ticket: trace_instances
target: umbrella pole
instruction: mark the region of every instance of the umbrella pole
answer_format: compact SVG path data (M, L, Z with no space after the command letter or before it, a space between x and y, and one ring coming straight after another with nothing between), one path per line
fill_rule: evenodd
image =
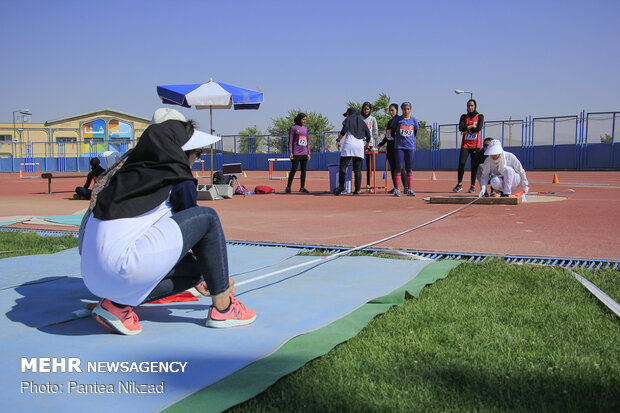
M210 164L211 168L210 174L212 183L213 183L213 144L211 144ZM210 127L209 134L213 134L212 123L212 107L210 107Z

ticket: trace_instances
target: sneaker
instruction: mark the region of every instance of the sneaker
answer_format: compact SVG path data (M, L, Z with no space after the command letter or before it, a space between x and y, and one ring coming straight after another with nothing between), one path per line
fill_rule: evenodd
M305 193L309 193L309 192L308 190L304 188L300 188L300 192Z
M231 302L228 311L221 313L215 306L211 306L206 322L206 327L220 328L224 328L248 325L255 321L256 317L256 313L254 310L246 308L243 303L232 296L230 296Z
M344 188L338 187L334 189L334 195L337 196L341 194L344 190Z
M511 194L507 194L502 192L501 195L501 197L509 197L510 195Z
M393 194L395 190L394 188L390 190L386 193L390 194Z
M460 192L462 190L462 186L461 184L457 184L453 189L452 191L456 193Z
M291 189L290 187L286 187L285 190L286 193L291 193Z
M482 196L484 197L488 197L491 195L488 193L486 193Z
M468 191L470 193L475 193L476 191L476 189L474 185L470 186L470 187Z
M414 196L416 195L414 191L411 189L407 189L406 194L409 196Z
M129 335L138 335L142 330L142 326L139 322L138 316L133 310L133 306L127 306L120 308L115 305L108 299L102 299L92 311L97 321L112 331L120 334Z
M399 189L395 189L393 193L395 195L393 196L400 197L401 195L401 191Z
M355 190L353 193L354 195L358 195L361 194L361 190L357 189L359 190Z

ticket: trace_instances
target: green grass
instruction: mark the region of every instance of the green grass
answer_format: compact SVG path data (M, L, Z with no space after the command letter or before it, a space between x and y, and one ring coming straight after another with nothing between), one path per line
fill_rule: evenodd
M482 264L466 263L453 270L447 278L423 289L419 298L406 300L403 306L394 308L373 320L359 335L279 381L266 392L230 410L235 412L314 411L386 412L439 411L540 411L549 412L620 411L620 320L593 296L566 270L549 267L508 265L496 259ZM54 253L78 245L74 237L44 237L29 233L0 232L1 257L20 255ZM577 270L618 302L620 296L619 272L607 270L597 271Z
M386 412L399 411L558 411L620 411L620 320L601 304L567 271L557 268L508 265L497 259L483 264L464 264L453 270L447 278L423 289L419 298L406 300L405 304L374 319L359 335L279 381L264 393L234 408L233 412L314 411ZM617 272L601 272L586 278L605 280L614 292L618 290Z
M11 232L7 231L0 231L0 258L6 258L15 256L56 253L65 249L72 248L77 246L77 238L69 235L56 237L54 236L42 236L32 233Z

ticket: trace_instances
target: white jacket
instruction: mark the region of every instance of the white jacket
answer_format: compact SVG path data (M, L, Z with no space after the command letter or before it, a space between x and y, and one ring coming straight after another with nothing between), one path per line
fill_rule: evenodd
M504 167L510 167L521 176L521 183L523 187L530 186L526 176L526 173L517 157L512 153L504 151L502 152L498 161L494 161L491 156L487 156L482 168L482 174L480 181L481 186L486 186L488 183L491 177L498 176L503 176Z

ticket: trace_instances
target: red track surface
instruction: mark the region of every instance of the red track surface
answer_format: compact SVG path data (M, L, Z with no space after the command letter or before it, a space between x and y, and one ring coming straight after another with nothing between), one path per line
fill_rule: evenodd
M519 205L473 205L458 213L420 229L377 245L376 247L436 251L584 258L620 259L620 171L605 172L558 172L560 184L551 184L554 172L529 172L530 191L559 191L576 190L571 194L561 194L567 199L557 202L529 202ZM284 243L357 246L379 240L429 221L456 209L461 205L430 205L422 198L437 195L448 195L455 184L455 172L435 172L437 180L431 180L432 171L415 172L413 187L417 194L415 198L405 196L398 198L384 193L334 196L329 193L328 172L310 172L307 187L312 194L298 194L299 180L295 180L292 194L284 194L285 180L269 180L267 172L250 171L247 178L240 177L240 181L249 189L262 183L276 189L277 193L266 195L236 196L231 200L199 201L200 205L210 206L219 212L227 239ZM52 194L47 194L47 181L39 178L23 179L5 174L0 177L0 217L19 215L55 215L70 214L87 207L88 203L71 199L74 187L83 184L84 179L59 179L52 182ZM201 178L199 183L208 183L209 178Z

